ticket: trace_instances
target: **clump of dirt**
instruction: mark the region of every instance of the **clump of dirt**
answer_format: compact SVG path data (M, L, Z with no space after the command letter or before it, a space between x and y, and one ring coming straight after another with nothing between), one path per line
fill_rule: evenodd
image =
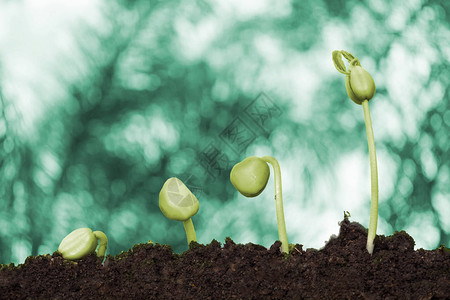
M223 245L215 240L206 245L191 243L190 249L181 254L174 253L170 246L155 244L140 244L116 256L107 256L103 264L92 254L76 262L66 261L57 253L28 257L23 265L2 265L0 272L0 294L3 299L201 299L290 299L309 298L332 299L450 299L450 256L447 249L443 247L430 251L421 249L414 252L414 241L404 230L387 237L377 235L373 256L369 255L365 249L367 230L362 226L345 218L340 224L339 237L332 237L323 249L303 249L302 245L296 244L287 257L280 252L281 243L277 241L269 249L255 244L236 244L228 237Z

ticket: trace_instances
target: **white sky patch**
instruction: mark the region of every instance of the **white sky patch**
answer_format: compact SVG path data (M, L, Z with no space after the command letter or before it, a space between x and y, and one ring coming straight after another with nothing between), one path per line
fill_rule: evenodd
M438 169L438 164L436 160L436 158L433 152L429 149L423 149L420 155L421 162L422 164L422 168L424 172L424 174L427 178L430 181L434 179L437 173Z
M5 99L9 103L13 103L18 113L11 118L20 118L21 123L18 133L29 137L36 136L33 131L40 127L35 125L49 108L57 103L57 99L67 99L67 90L66 85L82 73L86 66L82 61L73 32L80 32L78 24L90 24L94 26L102 22L98 10L100 1L91 1L87 0L72 2L64 2L53 0L44 0L40 1L26 1L2 3L0 11L0 78Z
M369 158L365 156L362 152L358 152L354 151L339 157L335 169L336 177L338 181L335 188L335 200L338 204L333 207L340 207L342 211L349 211L354 218L363 222L364 218L360 219L355 216L358 215L363 215L367 210L367 206L371 206L366 200L370 198L370 194L369 163Z
M405 2L400 0L391 1L389 6L390 12L387 19L387 24L394 30L399 31L403 30L408 23L410 19L412 14L414 14L417 10L421 9L423 1L421 0L414 0Z
M56 220L57 226L52 227L52 236L64 236L68 234L71 230L70 226L80 222L78 222L78 218L83 215L83 210L80 204L80 202L75 195L64 193L59 193L57 197L53 204L52 210L52 214Z
M379 185L379 203L381 204L391 197L395 189L394 185L397 180L398 168L399 166L397 162L390 152L386 148L378 147L377 152L378 185ZM370 164L368 156L365 163L368 165ZM369 189L369 187L366 188Z
M280 40L266 34L262 34L257 36L254 40L255 50L264 58L267 63L272 64L277 64L281 63L284 56L283 54L281 42Z
M383 95L377 95L376 102L370 103L370 111L372 120L372 124L374 128L374 132L375 140L378 141L386 140L389 141L397 141L402 138L403 134L403 130L402 117L399 113L399 109L392 103L392 99L387 98Z
M381 69L386 80L386 88L388 89L389 97L393 104L397 106L403 120L402 125L402 131L412 138L418 134L418 125L422 123L427 111L443 102L444 88L439 81L432 81L428 86L428 82L432 65L436 60L435 50L431 48L427 39L425 38L423 29L413 27L404 34L406 41L402 44L395 42L392 46L384 65ZM408 44L412 44L411 48L407 48Z
M110 132L104 138L104 142L108 150L120 155L123 154L133 156L136 152L140 153L149 164L155 163L160 156L161 150L169 150L176 146L178 142L179 136L178 132L172 124L164 118L164 114L159 107L152 106L148 109L149 115L142 115L133 113L126 117L123 121L116 124L112 127Z
M394 30L396 31L400 31L404 29L409 18L409 14L407 13L408 11L401 5L395 5L393 10L389 16L387 20L388 25Z
M17 239L15 240L14 240L11 246L11 251L13 255L12 257L14 261L20 262L24 262L26 258L30 255L31 251L31 245L30 241L23 239Z
M222 242L228 235L237 243L245 243L249 242L256 243L260 243L262 238L260 235L261 229L255 227L252 221L256 216L261 219L264 223L271 224L271 219L276 218L275 210L275 206L272 199L266 199L271 193L266 189L262 194L255 198L246 198L236 191L235 197L227 203L222 203L219 211L216 203L211 204L205 201L201 203L201 216L207 216L204 221L207 226L199 234L199 239L206 241L210 241L214 238ZM275 232L273 238L277 238L276 224L274 228ZM212 233L209 228L215 228Z
M332 234L338 235L339 229L338 222L342 220L343 216L343 210L334 209L335 204L329 205L332 209L326 209L320 205L316 205L315 201L311 202L315 205L311 205L305 206L302 202L295 200L296 195L290 195L289 197L285 196L284 207L284 212L286 223L286 229L289 243L298 243L303 245L304 249L309 248L313 248L318 249L322 248L329 239ZM330 201L339 201L330 195Z
M439 104L445 101L444 97L445 89L441 82L437 80L431 82L427 88L422 90L419 97L420 101L418 103L418 108L423 111L427 111Z
M423 248L429 250L433 249L439 241L440 237L439 229L436 227L434 215L431 211L426 212L413 212L408 221L410 222L404 229L407 233L413 237L416 243L415 249Z
M336 205L342 204L336 196L332 187L336 184L335 178L332 170L316 164L316 167L321 169L317 170L316 176L311 183L312 188L311 197L313 205L311 206L312 208L325 209L325 208L330 209Z
M129 233L135 231L139 222L137 217L136 219L136 209L140 209L133 205L124 205L115 211L112 216L108 225L108 228L111 233L111 238L121 243L128 243Z
M48 150L44 150L40 152L39 156L39 160L41 164L42 167L48 175L50 177L53 179L58 179L61 173L61 168L60 163L56 155L52 152Z
M310 53L297 53L285 50L284 52L280 49L281 53L285 55L281 64L266 64L262 69L258 79L254 83L259 89L264 88L264 90L278 90L284 96L292 101L292 107L289 112L291 119L299 122L309 120L311 116L314 112L312 110L314 98L321 81L321 73L317 71L315 64L315 57ZM290 52L288 55L286 52Z
M230 21L230 18L233 22L236 18L240 21L245 21L255 17L263 15L267 17L272 16L277 17L288 16L291 12L291 1L287 0L254 0L250 1L228 0L215 0L216 7L215 8L216 12L226 16Z
M420 112L418 110L416 102L417 102L416 96L422 88L422 81L412 75L415 71L415 66L410 62L413 60L413 56L404 48L404 46L397 43L392 46L388 58L386 71L387 81L387 86L390 97L400 109L404 121L402 131L407 133L408 137L414 137L418 132L419 116Z
M368 2L369 7L375 12L382 14L386 14L386 12L389 8L387 4L384 0L373 0Z
M306 186L305 179L302 177L304 169L306 166L306 162L301 151L296 151L291 154L291 156L287 157L283 160L283 167L282 171L283 175L282 181L283 187L283 192L286 196L287 200L286 204L288 208L291 205L300 209L305 209L304 204L306 199L303 199L305 192Z
M332 21L324 26L322 30L322 34L323 46L328 49L328 51L331 61L331 55L332 51L337 50L341 50L345 49L347 44L345 39L348 34L348 28L345 26L346 25L336 21ZM331 64L333 68L335 74L335 68L333 64ZM330 62L328 61L326 62L330 65Z
M286 227L289 243L296 243L303 244L305 248L314 248L318 249L324 246L324 242L329 240L330 236L338 233L339 229L337 223L342 219L343 211L336 209L324 209L324 207L316 197L313 199L302 199L300 197L305 194L301 192L293 192L297 185L302 185L300 178L296 178L295 182L288 179L285 185L283 185L284 208L284 212L286 223ZM321 200L325 200L327 206L335 208L338 201L330 192ZM290 170L288 167L288 174L297 167L292 167ZM304 202L308 200L310 204Z
M189 60L197 60L204 56L206 52L210 49L212 42L222 34L221 23L220 25L219 20L211 16L203 18L195 24L194 24L184 17L180 16L175 22L175 29L178 35L178 39L179 47L184 50L179 53Z
M376 28L376 21L372 18L373 14L363 6L357 5L352 9L351 14L352 22L348 25L350 25L351 34L347 33L346 38L350 39L354 41L356 40L360 41L369 39L370 31L374 28ZM361 26L362 21L364 24L364 26ZM335 49L338 50L347 50L345 49ZM361 59L356 53L355 55Z
M432 204L437 213L438 213L440 222L443 229L445 231L450 234L450 218L448 217L450 214L450 193L447 194L443 193L435 193L432 198Z

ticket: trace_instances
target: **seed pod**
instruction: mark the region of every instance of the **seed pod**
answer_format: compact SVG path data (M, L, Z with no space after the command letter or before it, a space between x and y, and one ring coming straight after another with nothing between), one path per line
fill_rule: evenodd
M369 100L375 95L376 87L374 81L369 72L368 72L363 68L359 65L354 65L350 64L349 68L350 74L346 76L346 88L348 96L356 103L361 105L364 100Z

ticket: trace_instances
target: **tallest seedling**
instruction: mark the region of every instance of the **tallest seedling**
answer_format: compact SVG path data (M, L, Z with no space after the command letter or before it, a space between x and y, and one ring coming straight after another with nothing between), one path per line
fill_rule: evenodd
M347 93L351 100L357 104L362 105L364 114L367 136L370 160L371 180L371 208L367 244L367 249L370 254L373 254L374 244L374 239L376 235L378 212L378 187L377 164L374 137L371 121L368 102L371 100L375 93L376 89L374 81L369 73L361 67L359 60L350 53L343 50L339 51L335 50L332 54L333 62L337 70L346 76L345 82ZM347 70L343 61L342 56L348 60L349 64L349 68Z

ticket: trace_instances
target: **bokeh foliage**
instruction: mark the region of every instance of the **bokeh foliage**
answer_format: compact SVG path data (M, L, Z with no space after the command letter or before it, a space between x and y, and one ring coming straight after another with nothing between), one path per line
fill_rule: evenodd
M52 68L40 70L58 81L59 89L28 105L19 104L16 98L24 87L7 76L9 65L3 50L0 54L0 88L1 110L0 133L0 263L22 263L26 256L54 252L63 237L76 228L83 227L104 231L109 237L109 253L115 254L148 240L170 244L177 252L187 249L181 223L165 219L158 207L159 190L167 178L175 176L186 182L200 200L200 211L193 219L199 241L205 243L230 236L238 241L271 245L277 238L272 188L254 200L242 199L231 186L228 177L233 164L250 155L272 155L280 161L283 177L287 230L290 241L315 246L331 234L330 229L341 219L343 210L351 211L353 219L367 225L369 205L368 156L362 109L347 98L343 77L333 68L331 50L345 49L358 56L377 84L377 93L370 103L380 172L380 223L378 233L386 234L405 229L415 238L418 245L431 248L450 243L450 163L448 134L450 126L449 80L450 76L449 5L447 1L424 1L406 5L388 1L261 1L245 5L237 1L97 1L98 23L81 22L67 31L76 48L62 48ZM251 143L237 150L226 143L224 132L237 118L256 136ZM260 95L266 95L273 108L262 128L246 112ZM206 149L211 146L223 154L205 162ZM39 106L45 112L30 121L26 118ZM38 75L34 89L38 94L40 79Z

